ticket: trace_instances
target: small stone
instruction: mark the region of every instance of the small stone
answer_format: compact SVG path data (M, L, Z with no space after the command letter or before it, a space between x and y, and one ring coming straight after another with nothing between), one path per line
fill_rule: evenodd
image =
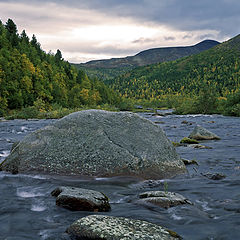
M194 164L199 165L196 160L194 160L182 159L182 161L183 161L185 165L189 165Z
M140 200L137 201L137 203L149 203L160 206L160 207L167 208L173 207L178 205L187 204L192 204L188 199L181 195L177 193L172 192L156 191L149 191L147 192L141 193L139 196Z
M191 147L197 149L212 149L212 147L202 145L198 144L189 144L186 146Z
M180 123L183 124L192 125L194 123L190 122L189 122L185 120L184 120Z
M182 239L178 234L161 226L145 221L126 218L122 217L118 217L99 215L92 215L80 219L74 222L66 231L70 236L74 240L80 239L97 240L147 240L171 240Z
M192 139L201 140L220 140L220 137L215 134L211 132L199 125L197 125L192 132L188 137Z
M160 124L165 124L165 122L163 121L156 121L153 123Z
M219 173L211 173L207 172L209 173L202 173L201 175L208 178L209 179L216 180L220 180L227 177L223 174Z
M207 123L215 123L215 121L207 121Z
M108 200L107 196L100 192L95 191L87 189L78 188L72 187L59 187L57 188L51 192L51 195L57 197L56 200L56 205L60 206L67 209L74 211L84 211L101 212L110 211L111 208Z

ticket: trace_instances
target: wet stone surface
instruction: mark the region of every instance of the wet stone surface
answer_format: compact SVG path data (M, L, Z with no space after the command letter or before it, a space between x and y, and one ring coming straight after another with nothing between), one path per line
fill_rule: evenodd
M200 140L220 140L220 137L203 127L199 125L197 125L193 130L188 137L191 139Z
M93 215L80 219L75 222L67 229L67 233L74 239L105 240L176 240L181 238L178 234L172 231L157 225L144 221L136 220L127 218L98 215Z
M140 200L137 201L137 203L150 203L164 208L168 208L180 205L187 204L192 204L188 199L181 195L177 193L172 192L156 191L149 191L147 192L141 193L139 196Z
M103 212L110 211L111 208L107 196L100 192L95 191L87 189L71 187L59 187L57 188L51 192L51 195L56 197L56 205L66 208L73 211L86 211Z

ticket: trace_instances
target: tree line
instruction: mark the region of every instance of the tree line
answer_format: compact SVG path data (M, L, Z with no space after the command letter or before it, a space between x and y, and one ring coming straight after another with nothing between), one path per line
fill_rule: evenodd
M41 46L34 34L30 40L24 29L19 35L15 22L9 18L5 25L0 20L0 114L12 109L21 109L30 106L38 106L39 110L46 111L50 109L52 105L57 104L63 107L75 108L87 105L110 104L120 104L121 98L114 91L96 78L89 78L83 70L78 70L69 63L63 59L61 51L57 50L56 54L46 52L42 50Z

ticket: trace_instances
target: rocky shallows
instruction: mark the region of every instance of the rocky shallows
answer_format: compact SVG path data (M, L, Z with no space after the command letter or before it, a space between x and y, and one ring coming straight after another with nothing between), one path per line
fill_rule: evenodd
M67 233L75 240L79 239L100 240L139 240L171 240L182 239L177 233L160 226L149 222L121 217L116 217L100 215L92 215L80 219L76 221L67 229Z
M186 171L185 167L174 147L160 127L149 120L145 119L134 113L120 112L110 112L99 110L87 110L73 113L57 121L51 125L47 126L28 135L14 147L10 154L1 165L0 169L14 173L39 173L102 177L123 176L133 176L145 179L159 179L171 177Z
M87 189L71 187L59 187L57 188L51 192L51 195L56 197L56 205L60 206L67 209L75 211L86 211L103 212L110 211L111 208L109 202L108 197L104 194L100 192Z

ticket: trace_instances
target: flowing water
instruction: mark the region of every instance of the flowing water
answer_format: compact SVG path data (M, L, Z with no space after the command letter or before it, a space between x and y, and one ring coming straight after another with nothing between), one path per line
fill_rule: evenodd
M183 116L171 115L164 117L157 116L147 113L142 113L141 115L160 125L164 130L169 139L176 142L190 133L197 123L222 137L220 141L206 141L201 144L211 147L213 149L195 149L188 147L178 147L177 150L182 158L195 159L199 165L189 165L187 174L176 178L144 183L132 178L110 178L84 179L75 177L36 175L26 175L22 174L14 175L4 172L0 172L0 240L59 240L69 240L65 230L73 221L93 213L85 212L73 212L56 206L54 197L50 194L53 189L59 186L72 186L86 188L104 192L110 199L112 210L107 213L98 213L115 216L121 216L149 221L166 227L177 232L185 239L194 240L206 239L219 240L227 239L236 240L240 239L240 118L228 117L216 115L187 115ZM0 163L9 154L12 143L20 140L28 133L49 124L55 120L14 120L0 122ZM167 182L168 190L179 193L188 198L193 204L179 206L167 209L163 209L156 206L147 206L137 205L131 202L139 193L149 190L163 190L164 186L163 181ZM226 178L219 180L212 180L201 175L208 172L225 174Z

